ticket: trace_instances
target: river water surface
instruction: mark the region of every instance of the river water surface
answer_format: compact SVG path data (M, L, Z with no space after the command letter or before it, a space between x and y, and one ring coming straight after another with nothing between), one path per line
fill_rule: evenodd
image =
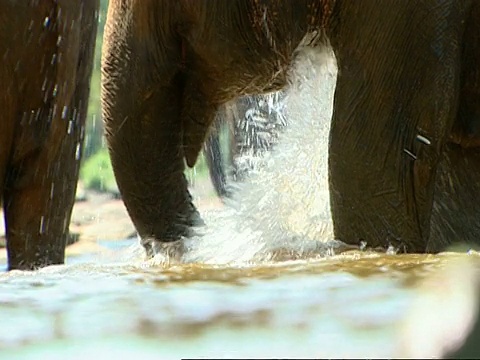
M468 315L472 310L472 268L480 263L478 254L396 255L356 252L317 260L299 260L238 267L191 264L174 265L163 267L137 261L89 262L86 258L73 265L51 267L34 272L15 272L0 274L0 357L5 358L107 358L178 359L190 357L231 358L285 358L439 356L446 341L458 335L457 328L464 332L468 324Z

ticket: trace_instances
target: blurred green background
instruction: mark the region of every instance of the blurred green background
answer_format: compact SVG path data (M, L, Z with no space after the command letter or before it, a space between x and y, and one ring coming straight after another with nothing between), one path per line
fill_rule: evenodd
M100 92L101 87L100 83L101 73L101 51L103 39L104 27L108 5L108 0L101 0L95 55L95 59L94 68L91 81L91 85L84 150L80 176L80 180L85 188L100 191L117 192L117 189L103 135L103 128L101 111ZM208 176L208 170L206 166L205 160L202 153L194 169L190 169L186 170L188 179L191 180L194 178L200 180Z

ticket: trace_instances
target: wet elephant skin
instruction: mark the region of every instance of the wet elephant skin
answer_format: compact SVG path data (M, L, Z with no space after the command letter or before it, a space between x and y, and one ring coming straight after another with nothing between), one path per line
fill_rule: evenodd
M471 229L462 228L462 216L480 218L480 203L472 204L471 192L480 182L478 168L469 169L466 163L478 164L478 152L463 149L475 149L480 133L478 125L479 46L478 25L480 4L474 1L344 0L186 0L180 1L140 0L111 0L107 19L102 64L102 98L107 140L117 181L127 208L149 254L154 253L157 245L189 235L193 225L202 223L192 201L183 172L185 164L193 167L219 106L239 96L263 93L284 88L299 45L331 46L336 56L338 72L330 137L329 160L330 197L335 237L353 245L363 241L373 247L395 246L410 252L438 251L457 239L478 242ZM466 155L461 165L451 162L460 154ZM474 184L464 183L465 171ZM444 199L447 193L454 194L454 199ZM432 213L433 203L442 206ZM460 213L454 210L467 204ZM432 228L436 238L429 236Z
M28 0L22 1L0 0L0 109L0 188L5 220L9 269L33 269L47 265L63 263L65 247L78 177L93 60L99 1L95 0L72 1L68 0Z

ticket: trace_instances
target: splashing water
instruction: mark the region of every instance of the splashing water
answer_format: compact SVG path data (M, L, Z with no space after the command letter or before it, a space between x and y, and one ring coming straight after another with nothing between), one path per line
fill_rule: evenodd
M329 207L328 178L328 139L332 109L333 92L336 79L336 68L333 55L325 50L308 48L301 51L291 75L291 85L284 100L288 125L273 150L259 159L256 167L245 181L236 185L233 199L227 208L219 212L203 213L208 226L199 230L201 234L185 240L181 245L183 254L182 262L195 262L215 264L239 263L324 256L333 253L341 244L333 240L332 222ZM153 263L170 262L169 256L157 255ZM176 252L167 250L170 255Z
M251 96L241 99L242 105L250 105L243 115L239 113L235 103L232 108L235 115L234 126L237 130L234 136L236 144L237 155L234 160L234 177L238 180L243 179L243 176L258 167L259 163L261 163L265 154L271 150L278 142L278 135L284 129L287 124L287 120L284 108L285 108L284 93L280 91L263 95Z

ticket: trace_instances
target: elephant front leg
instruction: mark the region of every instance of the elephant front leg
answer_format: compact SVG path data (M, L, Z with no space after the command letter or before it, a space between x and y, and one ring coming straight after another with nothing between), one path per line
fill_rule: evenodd
M130 88L122 88L122 84L116 83L110 92L109 74L105 74L103 101L104 101L104 117L106 124L106 135L115 176L125 205L149 256L154 255L161 247L163 243L175 241L192 234L191 227L204 224L197 210L193 204L184 172L186 163L193 166L204 141L208 124L203 124L205 104L199 102L200 97L191 91L184 74L178 73L170 77L169 83L164 85L144 84L134 89L133 94ZM126 80L125 84L133 83L145 77L137 74L131 82Z
M462 29L463 4L453 1L440 5L426 1L419 5L405 1L395 2L396 6L388 7L373 1L355 5L362 8L344 10L343 22L353 26L348 29L340 29L332 42L336 48L339 67L330 139L329 166L331 206L335 237L348 243L359 244L362 240L372 247L387 247L391 245L409 252L425 252L428 243L436 170L449 131L456 113L459 81L459 60ZM368 14L371 18L358 20L357 13Z

